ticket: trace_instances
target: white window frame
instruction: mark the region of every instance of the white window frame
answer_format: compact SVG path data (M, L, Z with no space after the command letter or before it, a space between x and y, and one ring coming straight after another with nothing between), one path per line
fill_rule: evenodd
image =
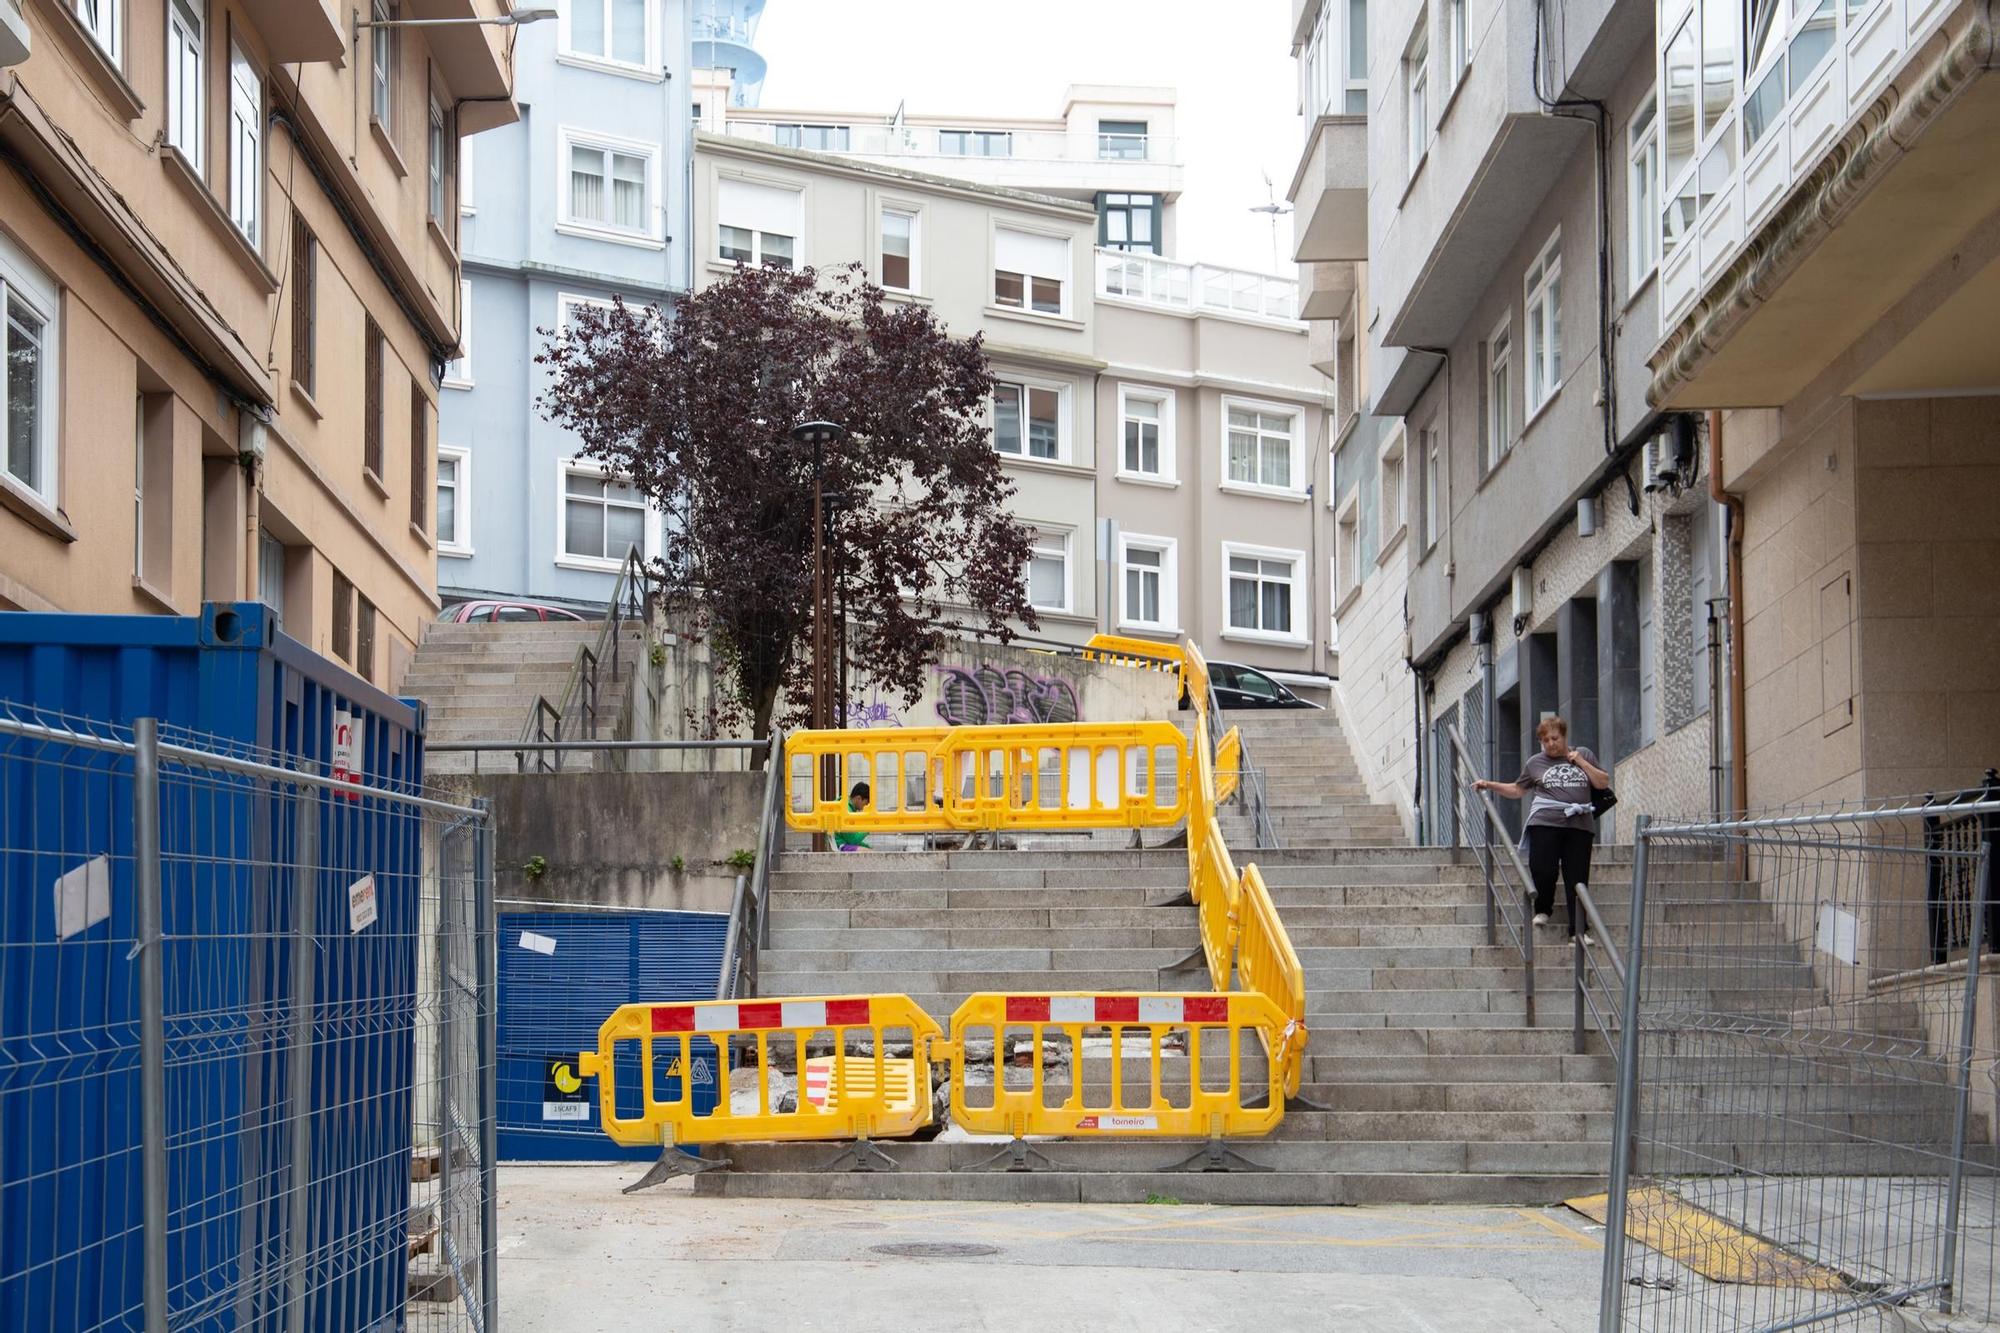
M441 556L468 558L473 556L471 488L472 455L466 447L440 444L436 448L437 463L432 488L440 489L445 463L453 463L455 472L454 495L454 530L451 540L447 541L440 530L437 535L437 553Z
M1558 395L1563 381L1560 324L1561 271L1561 231L1558 227L1538 253L1524 276L1524 325L1523 368L1525 419L1530 421ZM1541 315L1542 346L1538 349L1534 343L1537 312Z
M370 117L393 141L398 57L397 28L390 26L398 17L392 0L372 0L371 13L377 26L370 29L369 57Z
M797 271L805 266L805 232L807 216L806 188L798 180L725 172L717 176L714 189L715 215L713 246L708 262L727 268L742 261L723 257L722 230L725 225L721 217L722 185L726 181L794 193L798 198L797 231L790 235L792 247L790 270ZM768 264L764 249L766 236L784 233L770 233L754 228L737 228L749 231L751 238L751 263L761 266Z
M1627 126L1628 169L1626 182L1628 226L1628 300L1657 271L1661 250L1662 211L1660 205L1660 132L1657 91L1649 91Z
M1220 466L1219 488L1227 492L1302 500L1307 494L1307 478L1304 465L1303 412L1298 406L1274 401L1224 395L1220 400L1219 412ZM1242 481L1231 478L1229 471L1229 413L1233 407L1255 412L1287 415L1291 419L1289 473L1293 480L1291 486L1276 486L1254 481Z
M558 59L566 63L582 64L611 73L659 82L660 18L658 0L644 0L645 16L644 52L639 62L621 60L609 53L613 29L612 8L616 0L569 0L561 7ZM578 50L573 43L572 20L574 11L581 5L595 5L603 10L606 52L598 53Z
M989 396L989 411L993 429L993 449L1002 460L1032 464L1067 464L1073 462L1074 434L1072 385L1064 381L1022 374L1006 369L998 369L993 372L995 389L1003 385L1020 387L1022 391L1021 418L1021 452L1011 452L1000 449L997 434L997 408ZM1027 392L1030 388L1054 391L1057 396L1057 452L1054 458L1042 458L1028 452L1028 411Z
M263 207L263 88L261 75L238 44L231 42L230 59L229 215L253 248L260 248Z
M461 355L447 364L441 383L443 387L455 389L470 389L474 387L473 341L473 285L470 277L462 277L460 281L460 326L459 343Z
M205 171L206 79L206 0L168 0L168 22L166 64L167 103L166 138L188 161L198 176Z
M0 484L29 497L53 513L60 508L59 430L61 329L61 302L58 287L4 233L0 233L0 348L6 345L10 298L18 300L42 321L41 370L37 408L37 437L34 446L36 480L32 483L9 472L6 462L11 453L6 433L11 428L0 407Z
M1513 407L1519 385L1509 311L1488 337L1484 388L1486 438L1483 445L1486 451L1486 472L1490 474L1510 452L1514 441L1512 431ZM1503 368L1506 374L1507 395L1504 403L1493 391L1495 379Z
M95 40L110 62L122 70L124 58L124 0L67 0L74 9L78 23Z
M620 137L563 125L558 128L556 163L558 216L558 232L652 249L665 248L661 230L662 153L660 144ZM607 153L603 190L609 216L615 211L611 204L614 182L610 154L643 157L647 162L646 225L640 229L625 228L610 222L572 216L571 155L578 147Z
M1177 486L1177 434L1175 422L1176 393L1170 388L1120 382L1117 394L1117 426L1115 475L1120 479L1150 484ZM1159 470L1150 472L1128 467L1125 454L1125 428L1129 403L1136 400L1156 404L1159 409Z
M1336 612L1362 585L1364 574L1359 568L1360 540L1359 491L1358 483L1341 500L1335 509L1335 548L1333 558L1335 565L1335 590L1333 604Z
M597 461L570 457L557 459L555 494L556 521L553 563L559 567L586 571L616 573L622 568L622 557L593 557L571 554L567 548L567 479L570 474L593 475L609 479L629 480ZM657 551L657 528L656 513L650 502L644 502L642 526L642 554L650 559Z
M1409 514L1409 441L1406 428L1399 424L1390 434L1378 451L1376 477L1377 511L1381 529L1378 550L1386 550L1407 531ZM1387 489L1393 463L1397 480L1397 494L1392 497Z
M446 225L449 214L451 178L448 168L453 157L449 113L434 93L429 99L427 129L427 164L428 216L442 227Z
M1471 61L1471 45L1469 9L1470 0L1446 0L1446 77L1445 98L1448 103L1463 81Z
M990 230L986 302L992 310L1035 319L1072 319L1075 306L1075 237L1069 233L1010 222L1003 223L996 221ZM1059 285L1058 310L1051 312L1034 309L1033 282L1038 275L1022 273L1022 303L1017 306L1000 304L997 289L997 275L1003 271L999 266L1000 235L1007 232L1062 241L1066 255L1062 277L1054 279Z
M908 295L922 294L923 210L919 205L883 199L878 205L876 231L876 279L885 290ZM885 278L886 244L885 218L892 215L908 219L910 228L909 285L900 287L890 285ZM761 247L761 236L756 243ZM761 263L761 248L758 253ZM795 267L798 261L795 253Z
M1445 472L1442 436L1435 422L1419 432L1421 479L1421 550L1427 554L1436 547L1440 535L1441 517L1444 512L1443 493Z
M1221 545L1221 637L1227 639L1296 646L1310 642L1306 585L1307 558L1305 551L1268 547L1224 541ZM1292 626L1290 633L1234 626L1230 620L1231 559L1236 557L1289 562L1292 568L1289 586L1289 615ZM1261 595L1258 600L1261 618Z
M1036 524L1032 530L1034 554L1048 555L1059 543L1063 562L1063 601L1060 605L1029 602L1037 611L1064 614L1071 614L1074 603L1075 564L1074 555L1074 530L1057 527L1042 527ZM1028 565L1024 564L1020 574L1032 600L1032 588Z
M1177 538L1125 532L1121 530L1118 537L1117 584L1120 627L1162 634L1179 634ZM1127 595L1129 554L1134 548L1159 554L1159 619L1150 621L1134 615Z
M1428 4L1426 0L1405 50L1402 62L1407 149L1406 154L1407 177L1413 180L1427 154L1431 139L1432 119L1430 72L1430 44Z
M559 341L565 339L573 311L580 307L590 307L607 310L615 309L616 303L610 298L567 292L558 292L556 300L556 321L554 338Z

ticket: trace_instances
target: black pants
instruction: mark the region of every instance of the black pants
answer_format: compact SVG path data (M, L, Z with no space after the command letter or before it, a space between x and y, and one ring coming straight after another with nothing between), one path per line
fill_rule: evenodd
M1538 915L1552 913L1558 870L1563 878L1565 903L1569 919L1569 935L1578 934L1580 913L1574 892L1577 885L1588 885L1594 834L1591 830L1531 825L1527 829L1529 867L1535 890L1534 911Z

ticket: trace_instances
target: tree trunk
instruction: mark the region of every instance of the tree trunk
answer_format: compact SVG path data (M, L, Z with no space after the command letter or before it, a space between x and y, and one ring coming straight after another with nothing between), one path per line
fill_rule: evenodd
M771 733L771 721L778 692L778 683L774 682L759 689L753 703L752 716L752 739L768 740ZM753 754L752 771L761 771L769 750Z

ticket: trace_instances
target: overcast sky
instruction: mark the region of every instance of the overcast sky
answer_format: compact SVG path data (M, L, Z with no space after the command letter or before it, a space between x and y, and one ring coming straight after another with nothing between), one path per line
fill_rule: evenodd
M1286 0L850 0L768 0L755 45L769 61L763 106L889 113L904 100L912 113L1056 117L1069 84L1116 83L1173 86L1178 90L1177 129L1185 172L1179 208L1178 258L1274 271L1269 218L1247 210L1267 201L1266 172L1281 203L1302 150L1294 68L1290 53ZM1290 250L1290 218L1278 220L1280 256Z

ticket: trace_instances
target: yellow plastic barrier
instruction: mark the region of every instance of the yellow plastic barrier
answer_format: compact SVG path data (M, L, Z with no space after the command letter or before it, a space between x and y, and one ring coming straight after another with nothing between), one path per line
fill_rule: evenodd
M940 1026L905 995L807 997L684 1004L628 1004L617 1009L600 1028L597 1049L579 1054L578 1073L598 1081L600 1124L611 1139L630 1146L759 1141L893 1138L909 1135L932 1122L930 1063L932 1045L943 1036ZM655 1077L662 1054L685 1070L712 1053L717 1068L718 1103L710 1113L697 1113L692 1097L694 1078L680 1079L678 1098L662 1101ZM637 1042L641 1075L640 1114L621 1117L616 1077L618 1045ZM755 1104L741 1113L732 1106L732 1053L738 1041L747 1046L740 1067L756 1070ZM826 1085L839 1093L816 1102L807 1091L814 1046L828 1047ZM901 1059L884 1055L885 1033L908 1032L913 1056ZM784 1073L800 1093L792 1110L781 1110L773 1073ZM849 1052L849 1038L866 1034L869 1056Z
M1303 969L1256 865L1246 866L1241 881L1236 969L1239 981L1246 989L1273 1000L1285 1017L1282 1046L1270 1048L1272 1067L1281 1071L1284 1095L1296 1095L1301 1085L1306 1038L1306 995Z
M1214 797L1218 804L1228 801L1236 792L1241 782L1242 744L1239 729L1232 727L1222 738L1217 746L1214 761L1215 783Z
M850 730L796 731L785 734L788 824L795 829L828 833L845 829L887 832L923 832L950 828L942 807L947 785L939 754L953 733L951 727ZM860 781L870 784L869 804L859 812L847 811L848 795Z
M1239 991L1231 994L974 994L952 1015L951 1034L957 1065L952 1083L952 1122L970 1132L1027 1135L1225 1137L1263 1135L1282 1119L1283 1103L1249 1034L1255 1033L1266 1050L1282 1048L1286 1019L1267 996ZM989 1033L994 1047L993 1083L969 1086L964 1071L968 1041L985 1039Z
M1105 662L1141 670L1169 671L1175 674L1178 683L1185 689L1187 682L1186 672L1187 658L1178 645L1108 634L1097 634L1087 641L1082 655L1087 660Z

